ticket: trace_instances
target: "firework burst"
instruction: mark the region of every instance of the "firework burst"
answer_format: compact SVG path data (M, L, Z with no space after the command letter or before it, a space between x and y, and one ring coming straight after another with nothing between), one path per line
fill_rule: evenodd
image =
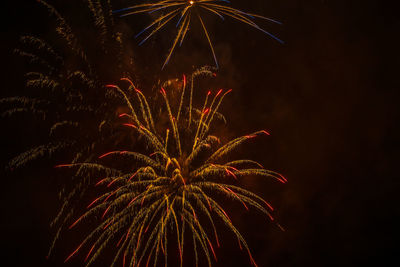
M262 16L245 12L231 7L227 5L231 1L223 0L168 0L157 2L137 5L113 11L122 17L135 14L144 13L153 13L157 12L160 14L151 23L135 36L137 38L147 32L147 36L144 37L140 43L141 45L143 43L160 30L169 22L175 19L177 20L176 27L178 28L178 32L174 40L162 67L163 69L169 61L177 45L181 45L184 41L193 19L197 19L199 20L213 55L216 66L218 67L218 63L210 36L201 15L201 11L209 12L220 17L223 21L225 15L257 29L263 32L279 42L282 43L284 42L269 32L261 28L258 24L254 22L255 17L275 23L282 24L275 20Z
M66 262L81 250L87 249L85 260L88 267L111 243L118 248L111 266L121 260L124 266L156 265L162 257L166 266L168 262L168 248L174 243L179 253L180 265L182 266L185 243L188 237L192 239L196 266L198 266L200 253L204 254L210 267L213 256L216 260L214 245L220 246L215 220L220 220L236 237L240 247L247 251L252 265L257 266L253 258L248 245L243 237L233 224L227 213L214 197L221 194L229 199L237 201L247 209L253 208L263 213L273 221L271 205L259 196L235 184L236 181L246 176L268 177L285 184L286 179L278 173L264 169L258 162L246 159L226 160L227 156L251 139L270 135L267 131L259 131L235 139L221 146L219 137L209 133L215 119L224 117L218 111L222 101L231 90L220 90L214 94L208 92L201 110L192 106L193 81L189 91L185 75L181 84L181 93L176 106L172 106L166 88L159 89L164 107L161 116L167 117L167 125L161 126L156 124L146 98L129 79L123 79L130 87L125 91L121 85L105 86L120 93L130 111L118 116L123 119L122 126L140 139L144 141L147 147L143 153L126 150L111 151L99 156L97 161L55 166L61 168L84 168L90 171L98 171L107 173L105 177L95 182L95 187L104 187L104 191L88 204L87 210L71 224L72 228L90 219L99 218L97 224L74 251L66 258ZM126 169L114 167L117 163L126 162L130 166ZM207 220L212 230L210 234L201 218ZM132 104L133 96L138 104Z

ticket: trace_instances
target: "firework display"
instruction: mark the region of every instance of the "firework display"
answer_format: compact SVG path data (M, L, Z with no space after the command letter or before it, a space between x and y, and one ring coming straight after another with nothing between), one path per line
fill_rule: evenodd
M238 246L249 254L250 264L257 266L246 241L230 219L219 197L236 202L247 210L254 209L264 214L273 222L273 207L260 196L240 186L243 177L263 177L286 183L286 179L279 173L265 169L260 163L251 159L240 159L235 153L240 147L255 138L270 136L266 130L259 131L225 142L217 130L226 120L219 110L224 99L232 90L212 90L205 92L195 89L196 78L216 76L216 68L202 67L174 82L155 82L152 89L157 88L157 95L147 98L148 92L139 90L136 83L142 74L134 64L131 50L113 17L113 13L123 16L147 12L161 14L138 35L151 31L142 41L143 43L176 17L178 32L162 68L169 62L177 43L182 44L188 32L193 18L199 19L218 67L210 36L202 18L200 10L208 11L222 18L228 16L264 32L279 41L279 39L262 29L252 19L257 18L278 22L258 15L246 13L228 6L229 1L162 1L137 5L112 12L111 0L86 0L93 24L87 26L96 38L90 41L79 35L55 7L42 0L37 0L54 20L57 41L50 45L45 39L30 35L21 37L21 48L16 49L16 53L27 59L33 70L27 73L27 87L35 89L27 95L0 99L3 117L10 117L21 113L28 114L35 120L41 120L48 135L47 142L38 144L9 161L9 169L21 167L41 157L55 158L60 154L69 161L56 166L57 171L64 171L68 180L59 195L61 203L60 209L51 224L56 230L48 255L52 255L61 237L70 229L84 225L91 229L76 248L65 258L65 262L85 250L84 265L91 265L105 252L117 247L111 265L136 266L168 264L168 252L176 250L181 267L184 261L184 251L191 251L194 260L188 264L199 266L203 255L209 267L216 256L215 246L219 247L218 228L223 224L238 241ZM97 194L94 200L86 204L87 196ZM117 77L124 77L113 85Z
M285 184L286 180L281 174L264 169L257 161L245 159L226 160L227 155L234 153L235 149L253 138L270 135L267 131L260 131L240 137L221 145L218 137L209 132L215 119L222 116L218 111L222 101L229 92L220 90L214 94L207 92L202 109L195 108L192 104L193 85L187 93L186 76L182 82L182 91L178 106L170 106L167 89L161 88L160 93L164 101L164 106L160 116L168 116L168 121L162 132L157 131L157 117L153 116L146 98L129 79L122 79L130 84L128 90L123 90L117 85L107 85L108 88L118 91L124 98L129 109L128 113L119 114L119 118L124 118L122 125L145 142L147 149L143 153L127 150L111 151L99 156L97 161L80 163L58 165L57 168L80 168L109 174L96 182L95 186L103 186L106 190L92 201L87 207L87 211L71 224L72 228L89 220L93 223L93 217L98 218L97 224L73 253L67 257L66 261L85 247L88 251L85 260L89 266L110 243L119 247L111 267L120 259L124 266L141 266L153 261L155 267L163 254L165 266L168 262L168 247L172 242L168 238L168 231L175 237L182 267L185 238L191 235L196 265L201 250L204 254L210 267L212 257L216 257L214 245L220 246L214 220L220 219L236 237L240 246L246 249L253 265L257 266L245 240L233 224L227 213L213 196L220 194L231 200L237 201L247 209L254 208L265 214L273 221L271 213L273 209L270 204L257 195L236 185L236 181L247 176L269 177ZM112 159L118 162L127 161L132 167L128 170L121 170L103 163L107 159ZM213 232L209 234L199 217L206 217L212 226ZM131 99L134 95L138 104L133 104Z
M283 44L283 41L264 29L254 22L255 17L275 23L281 24L280 22L260 15L248 13L231 7L227 5L231 1L223 0L173 0L166 0L136 5L113 11L122 17L142 13L155 13L159 14L151 23L135 36L137 38L146 32L148 33L139 44L143 43L160 30L170 21L177 20L176 27L179 29L176 36L165 60L162 69L168 63L177 45L181 46L190 28L191 23L193 19L198 19L200 22L214 58L215 63L218 69L218 63L210 36L201 15L203 11L209 12L220 17L223 21L225 16L227 16L257 29L263 32L279 42Z

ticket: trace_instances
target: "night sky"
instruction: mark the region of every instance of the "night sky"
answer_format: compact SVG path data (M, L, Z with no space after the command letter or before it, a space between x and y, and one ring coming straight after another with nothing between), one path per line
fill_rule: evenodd
M247 155L263 163L266 168L279 171L287 177L289 181L285 186L268 180L250 179L244 182L245 186L271 201L276 209L275 217L287 231L283 232L256 212L246 213L240 205L232 205L233 219L254 252L254 258L260 266L365 266L398 266L398 238L395 234L400 213L398 194L399 186L398 163L399 113L398 106L399 88L399 39L400 18L395 8L383 1L327 0L264 0L244 1L232 0L234 7L271 17L283 22L282 26L261 22L263 27L286 42L282 45L257 30L228 19L224 23L211 15L205 19L215 46L220 68L216 83L225 88L232 88L233 92L224 102L223 112L228 120L229 137L239 136L260 129L269 129L271 136L248 146ZM64 236L54 254L49 260L45 259L54 231L48 224L59 208L57 195L60 184L56 177L48 175L51 164L45 161L30 165L21 170L11 171L5 169L7 161L29 147L46 139L39 134L38 126L23 119L16 120L2 119L1 137L1 240L2 266L80 266L81 257L68 264L61 263L80 240L78 232ZM2 8L5 29L1 33L2 75L1 96L24 95L24 73L29 69L24 61L11 52L18 46L19 35L30 33L46 36L51 29L45 12L39 10L35 1L9 1ZM142 79L144 84L155 77L180 77L183 72L189 72L195 67L213 63L212 56L200 28L194 24L187 41L175 54L166 69L161 71L162 62L171 40L167 32L163 32L145 45L133 47L138 67L150 77ZM246 253L240 251L228 233L222 230L224 247L218 250L219 259L215 266L250 266ZM149 22L148 17L126 18L126 27L131 27L132 35ZM60 8L61 13L73 14L73 0L69 7ZM62 1L48 1L62 7ZM119 8L125 1L115 1ZM108 266L100 262L97 266Z

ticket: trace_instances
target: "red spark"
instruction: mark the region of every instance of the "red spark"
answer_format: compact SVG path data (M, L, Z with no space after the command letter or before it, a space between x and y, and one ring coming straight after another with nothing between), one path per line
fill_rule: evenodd
M216 95L217 98L222 92L222 89L220 89Z
M108 199L122 188L119 188L115 190L103 201L103 203L107 202Z
M240 250L243 250L240 239L238 237L237 241L238 239L238 242Z
M112 154L118 153L121 151L110 151L112 152L108 152L98 157L100 159L101 159L108 156Z
M128 78L121 78L121 81L126 81L130 83L133 88L134 86L134 85L132 81Z
M55 168L70 167L74 165L72 164L60 164L62 165L57 165L53 167Z
M287 182L287 180L283 175L279 174L278 175L284 180L282 181Z
M228 174L228 175L232 175L236 180L238 180L236 175L232 172L227 169L225 169Z
M270 136L270 133L268 131L264 130L262 132L267 135Z
M248 252L250 259L251 263L256 267L258 267L258 266L254 260L249 250Z
M235 192L228 188L225 189L227 190L233 194L239 199L246 209L247 210L249 210L246 204L242 200Z
M77 253L84 243L83 241L74 252L68 256L64 262L65 263L73 256Z
M274 209L267 201L263 200L263 202L272 210L270 211L274 211Z
M139 171L137 171L128 179L128 183L133 177L134 179L134 175L135 177L138 172Z
M180 253L180 258L181 264L183 259L182 254L181 247L178 243L179 255Z
M127 207L128 207L139 197L137 196L131 200Z
M87 255L84 261L85 263L89 257L95 246L95 244L94 244Z
M185 74L184 73L183 76L183 86L185 89L186 86L186 81L187 83L186 78Z
M217 261L217 258L213 247L210 241L207 239L209 245L213 254L215 260Z
M101 219L105 218L104 217L110 209L111 208L111 204L105 211L102 216Z
M121 124L124 126L131 127L136 129L137 127L135 125L131 124Z
M166 92L164 88L162 87L160 91L164 96L166 96Z
M113 180L106 186L109 187L118 180L117 179L117 178Z
M103 229L104 230L108 228L114 220L113 218Z
M164 255L165 255L165 252L162 240L159 240L159 241L161 244L161 248Z
M216 240L216 242L219 249L220 246L219 240L216 230L214 231Z
M126 237L125 241L128 239L130 232L131 229L129 227L127 234L126 233Z
M123 239L125 235L122 235L121 239L119 240L116 246L116 247L120 247L119 246Z
M85 214L84 214L76 220L69 228L70 229L71 229L83 218Z
M97 198L88 205L87 208L88 209L98 201L101 197L101 196Z
M118 89L120 88L116 85L109 84L109 85L104 86L107 88L111 88Z
M97 186L98 186L107 179L109 178L105 178L101 180L94 185Z
M126 116L130 116L126 113L123 113L119 115L119 118Z
M230 218L225 211L221 208L221 210L226 217L230 222L232 222Z

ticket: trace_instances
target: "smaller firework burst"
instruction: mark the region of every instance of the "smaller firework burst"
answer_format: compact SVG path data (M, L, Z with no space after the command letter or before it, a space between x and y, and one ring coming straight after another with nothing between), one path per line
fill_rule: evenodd
M281 23L275 20L262 16L245 12L231 7L227 5L231 1L223 0L168 0L166 1L159 1L151 3L137 5L113 11L122 17L135 14L144 13L153 13L157 12L160 14L151 23L135 36L136 38L147 32L147 36L143 38L140 44L144 43L147 40L166 25L166 24L174 19L177 19L176 27L178 28L178 32L169 51L162 68L168 63L177 45L181 45L184 41L193 19L197 18L200 22L214 58L215 63L218 68L218 63L210 36L201 15L201 11L209 12L219 17L224 21L224 15L251 26L263 32L279 42L282 43L284 42L269 32L261 28L254 20L256 18L267 20L274 23L281 24Z
M103 187L104 191L87 205L87 210L71 224L70 229L89 220L97 223L80 244L66 259L67 261L81 250L87 249L85 260L87 266L93 263L104 250L112 244L117 250L111 266L120 261L125 266L141 266L162 261L167 265L169 247L174 246L179 252L179 260L182 267L185 244L189 237L193 245L195 263L198 267L200 253L204 254L209 266L212 266L212 258L216 258L214 246L220 244L217 233L216 220L220 220L237 238L239 246L247 251L252 265L257 266L253 258L248 245L220 203L216 199L216 195L222 195L243 205L245 209L253 208L263 213L273 221L271 205L261 197L235 184L240 179L246 176L268 177L285 184L286 179L278 173L264 169L260 163L246 159L227 160L227 156L251 139L270 135L267 131L259 131L235 139L221 146L219 137L210 134L212 123L218 118L224 117L218 111L223 99L230 91L220 90L214 93L208 92L201 110L193 107L193 81L189 91L185 75L181 84L181 93L176 106L170 106L169 93L164 87L160 89L164 110L161 114L167 118L167 126L157 123L161 119L154 120L149 103L143 93L128 79L122 79L129 84L128 91L117 85L108 85L107 88L119 92L128 105L129 112L118 115L123 120L122 126L145 142L147 148L142 152L125 150L111 151L98 156L97 162L76 163L56 166L64 168L73 168L77 167L108 173L104 177L94 182L97 188ZM122 162L127 163L128 169L115 167ZM131 96L135 96L136 106L131 101Z

